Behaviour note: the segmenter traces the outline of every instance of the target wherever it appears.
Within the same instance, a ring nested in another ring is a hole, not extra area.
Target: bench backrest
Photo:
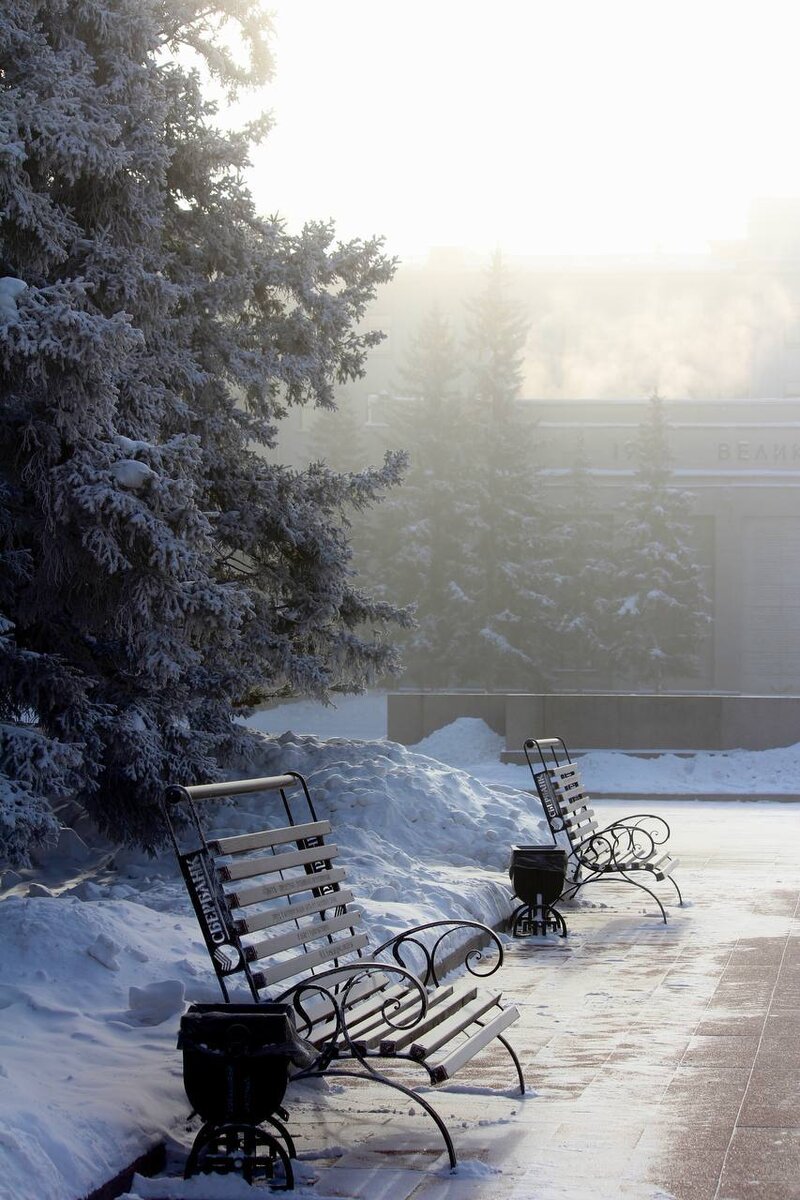
[[[242,973],[255,1001],[275,996],[297,981],[361,956],[369,938],[359,929],[361,914],[351,906],[354,896],[345,886],[345,870],[337,864],[338,848],[324,841],[331,828],[327,820],[318,820],[304,777],[292,772],[279,776],[192,787],[170,786],[165,795],[166,817],[181,870],[226,1002],[229,998],[227,980]],[[274,819],[262,831],[217,837],[201,819],[197,803],[246,793],[262,793],[277,803],[266,805]],[[183,848],[187,833],[192,846]]]
[[[578,767],[571,759],[562,738],[528,739],[524,744],[524,751],[553,836],[563,832],[568,839],[571,848],[579,854],[583,844],[598,831],[599,825],[588,794],[583,784]]]

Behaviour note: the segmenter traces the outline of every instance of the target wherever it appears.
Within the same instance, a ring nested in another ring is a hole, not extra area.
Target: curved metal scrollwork
[[[630,868],[632,862],[646,863],[654,857],[657,845],[662,844],[655,839],[652,833],[642,826],[635,824],[631,825],[627,820],[623,822],[616,822],[590,836],[580,846],[578,856],[582,865],[593,871]]]
[[[466,948],[462,964],[473,976],[484,977],[492,975],[502,965],[503,957],[502,944],[497,934],[489,927],[480,922],[439,920],[416,926],[384,942],[374,953],[375,958],[384,951],[390,951],[396,962],[402,967],[408,969],[408,949],[413,946],[420,953],[423,965],[420,975],[424,986],[440,985],[438,957],[441,946],[445,939],[461,930],[473,929],[481,932],[497,952],[497,957],[489,963],[488,969],[478,969],[477,964],[483,962],[485,946]],[[431,944],[422,939],[421,935],[435,929],[444,929]]]
[[[624,825],[632,825],[639,829],[646,831],[653,841],[654,845],[659,846],[666,843],[670,836],[670,827],[664,819],[654,814],[633,814],[624,818]]]
[[[364,1055],[349,1027],[350,1006],[358,1001],[362,994],[353,998],[352,993],[355,986],[372,973],[400,977],[409,987],[402,996],[388,996],[380,1007],[380,1016],[391,1028],[400,1030],[413,1026],[426,1015],[428,1002],[426,990],[419,978],[402,964],[397,965],[363,961],[324,972],[295,984],[278,997],[278,1002],[290,1002],[301,1020],[298,1033],[301,1038],[307,1038],[322,1021],[330,1022],[330,1031],[321,1043],[314,1043],[318,1054],[311,1064],[300,1071],[300,1075],[323,1071],[343,1050],[364,1063]],[[325,1012],[310,1014],[304,1002],[314,995],[325,1001]],[[403,1010],[402,1019],[396,1019],[401,1006]],[[412,995],[412,1004],[408,1004],[408,996]]]

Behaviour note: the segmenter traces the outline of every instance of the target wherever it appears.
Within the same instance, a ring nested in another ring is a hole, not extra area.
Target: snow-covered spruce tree
[[[569,690],[576,679],[582,688],[591,672],[600,686],[607,686],[608,666],[611,639],[612,609],[616,588],[612,519],[600,506],[596,481],[590,471],[582,437],[576,443],[574,461],[565,479],[566,499],[552,514],[553,522],[550,533],[553,557],[553,568],[550,591],[557,610],[556,623],[558,662],[561,686]]]
[[[550,593],[552,555],[547,534],[548,522],[536,458],[535,429],[518,408],[528,323],[512,294],[506,269],[499,253],[493,255],[482,290],[469,305],[466,357],[473,381],[463,422],[470,445],[469,468],[462,483],[468,533],[463,589],[472,603],[466,683],[491,689],[510,688],[541,689],[547,686],[556,613]]]
[[[323,697],[331,686],[358,689],[392,661],[384,630],[394,611],[353,587],[344,513],[363,506],[398,478],[399,462],[389,456],[382,469],[343,478],[319,464],[300,472],[267,463],[257,450],[275,445],[277,424],[288,404],[331,404],[334,384],[358,376],[374,335],[355,331],[366,305],[393,268],[376,241],[335,244],[328,224],[311,225],[293,237],[277,219],[260,220],[242,178],[251,141],[267,132],[264,120],[236,136],[218,131],[201,79],[214,78],[230,95],[269,76],[268,20],[250,0],[10,0],[0,15],[0,241],[2,386],[0,456],[0,854],[17,862],[52,827],[51,802],[73,796],[109,834],[153,846],[161,835],[158,800],[164,782],[214,779],[224,762],[248,751],[248,734],[231,720],[236,703],[284,688]]]
[[[635,453],[636,469],[633,490],[625,505],[625,518],[620,522],[617,555],[616,597],[612,606],[613,626],[612,661],[620,677],[636,686],[662,691],[671,678],[697,673],[699,651],[710,621],[710,607],[691,537],[691,494],[674,485],[668,439],[668,428],[661,398],[656,394],[650,399],[648,416],[639,429]]]
[[[458,347],[449,320],[436,305],[423,318],[407,350],[401,381],[403,395],[387,405],[392,441],[409,451],[410,467],[404,485],[393,493],[371,522],[368,557],[370,578],[398,603],[414,604],[415,626],[403,640],[404,681],[425,688],[458,685],[462,658],[461,633],[468,624],[468,616],[459,610],[466,602],[461,583],[469,531],[464,509],[464,480],[469,468],[466,461]]]

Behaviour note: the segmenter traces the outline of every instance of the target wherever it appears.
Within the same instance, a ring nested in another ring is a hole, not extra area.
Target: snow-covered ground
[[[58,853],[44,857],[36,870],[3,875],[0,913],[0,1200],[76,1200],[92,1191],[178,1123],[187,1111],[175,1036],[185,1002],[218,999],[204,947],[169,854],[156,861],[65,837]],[[372,695],[343,701],[333,710],[299,702],[257,714],[250,724],[277,737],[266,741],[259,773],[299,770],[308,777],[319,810],[333,819],[336,837],[374,937],[380,940],[400,928],[439,917],[460,916],[496,923],[507,915],[511,901],[505,875],[510,844],[541,839],[545,829],[540,808],[528,792],[528,768],[499,764],[502,740],[478,720],[459,720],[411,750],[386,741],[385,696]],[[623,755],[593,753],[582,759],[589,790],[600,792],[722,793],[795,793],[800,775],[800,746],[781,750],[642,760]],[[257,822],[253,799],[226,818],[231,829]],[[230,1195],[233,1181],[225,1180],[202,1186],[202,1197]]]

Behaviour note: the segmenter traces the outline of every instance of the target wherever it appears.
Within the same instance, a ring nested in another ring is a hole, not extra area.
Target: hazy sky
[[[273,0],[277,73],[265,96],[277,126],[257,155],[252,184],[260,210],[283,214],[292,228],[309,218],[334,218],[341,237],[385,234],[389,251],[406,259],[424,255],[430,246],[462,245],[483,253],[499,246],[509,253],[589,253],[705,250],[709,241],[742,236],[752,197],[800,195],[798,68],[800,4],[727,0],[366,0]]]

